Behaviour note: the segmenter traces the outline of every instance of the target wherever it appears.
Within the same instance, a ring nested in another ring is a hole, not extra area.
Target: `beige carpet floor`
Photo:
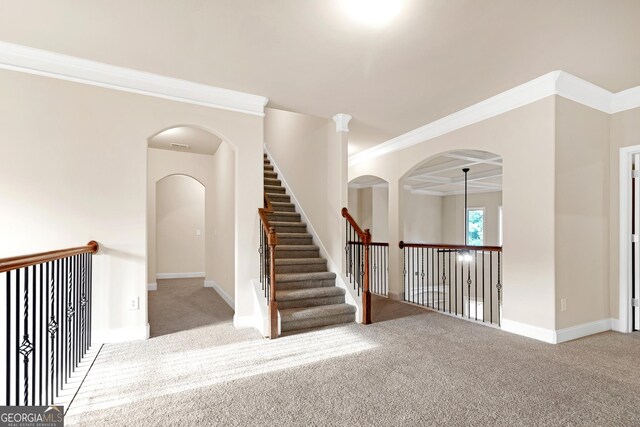
[[[373,303],[378,322],[368,326],[354,324],[316,330],[271,341],[261,338],[255,330],[234,330],[231,310],[213,290],[194,284],[159,284],[159,290],[150,294],[150,319],[153,338],[145,342],[105,345],[68,413],[67,425],[108,426],[288,426],[419,426],[640,426],[640,336],[609,332],[558,345],[550,345],[414,307],[379,299]]]

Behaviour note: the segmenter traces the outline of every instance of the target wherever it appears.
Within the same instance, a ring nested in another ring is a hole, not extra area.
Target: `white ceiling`
[[[445,116],[549,72],[561,69],[614,92],[640,85],[640,24],[640,0],[403,0],[403,7],[396,19],[384,28],[360,25],[344,12],[343,0],[308,1],[294,0],[245,0],[223,1],[195,0],[168,1],[146,0],[94,0],[20,1],[0,0],[0,40],[269,97],[270,106],[328,118],[339,112],[351,114],[350,151],[354,153]]]
[[[148,146],[152,148],[192,153],[197,154],[214,155],[219,147],[222,141],[219,137],[209,132],[194,126],[178,126],[163,131],[148,139]],[[175,144],[187,145],[189,147],[178,147],[170,145]]]
[[[463,168],[469,168],[468,177],[468,193],[478,193],[502,191],[502,158],[496,154],[472,150],[459,150],[432,158],[419,165],[404,179],[403,184],[406,189],[418,194],[442,196],[464,194],[464,175]],[[378,177],[366,175],[356,178],[348,184],[350,188],[388,187],[388,182]]]

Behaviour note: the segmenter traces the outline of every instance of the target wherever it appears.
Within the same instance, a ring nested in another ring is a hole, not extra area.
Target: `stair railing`
[[[346,207],[342,207],[341,213],[346,222],[345,241],[345,267],[346,275],[353,284],[355,289],[362,299],[362,324],[371,324],[371,295],[369,286],[370,276],[370,259],[369,255],[371,243],[371,235],[369,229],[363,231],[351,215]]]
[[[403,251],[404,300],[416,304],[449,314],[484,323],[500,326],[501,322],[502,294],[502,278],[501,274],[502,246],[474,246],[439,244],[407,243],[400,241],[399,246]]]
[[[264,193],[264,208],[259,208],[258,211],[261,222],[260,231],[260,245],[259,249],[260,259],[260,280],[268,308],[268,319],[269,329],[268,334],[270,339],[275,339],[278,335],[278,313],[276,297],[275,253],[277,244],[277,235],[274,227],[270,225],[268,215],[274,212],[269,199],[266,193]]]
[[[5,359],[0,368],[0,376],[5,383],[1,393],[3,406],[17,406],[53,405],[59,403],[63,393],[73,386],[70,380],[81,365],[91,346],[92,268],[92,257],[99,249],[98,242],[92,241],[84,246],[29,255],[0,259],[0,283],[4,286],[0,319]]]

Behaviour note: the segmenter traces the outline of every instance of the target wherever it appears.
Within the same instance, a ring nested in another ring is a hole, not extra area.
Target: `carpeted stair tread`
[[[286,190],[284,187],[265,184],[264,187],[264,191],[268,194],[274,193],[285,194]]]
[[[276,212],[288,212],[295,213],[295,205],[292,203],[272,201],[271,202],[272,209]]]
[[[311,272],[309,273],[285,273],[277,275],[277,283],[296,282],[302,281],[327,280],[336,280],[336,274],[332,272]]]
[[[278,193],[266,193],[270,201],[290,202],[290,196],[286,194]]]
[[[334,286],[335,287],[328,287],[308,288],[300,289],[282,290],[277,293],[277,302],[308,299],[315,298],[338,297],[345,295],[345,290]]]
[[[276,252],[279,251],[307,251],[311,252],[320,250],[319,249],[319,247],[315,245],[284,245],[278,244],[276,247]],[[280,235],[277,236],[280,237]]]
[[[312,244],[302,245],[280,245],[279,243],[276,247],[276,251],[275,255],[276,259],[311,258],[320,258],[319,249],[318,247]]]
[[[327,260],[323,258],[319,258],[276,258],[275,262],[276,266],[293,265],[319,264],[326,264]],[[282,275],[278,275],[277,278],[278,278]]]
[[[348,304],[345,303],[341,304],[337,304],[321,306],[285,309],[280,310],[281,322],[283,324],[291,322],[309,319],[335,316],[353,314],[356,312],[356,308]]]
[[[301,217],[299,213],[293,212],[282,212],[278,211],[278,212],[267,213],[268,217],[270,223],[277,222],[291,223],[306,224],[301,221]]]
[[[277,178],[277,173],[274,171],[269,171],[265,170],[264,173],[264,178],[278,179]]]
[[[277,179],[268,178],[264,178],[264,185],[267,186],[281,187],[281,180]]]

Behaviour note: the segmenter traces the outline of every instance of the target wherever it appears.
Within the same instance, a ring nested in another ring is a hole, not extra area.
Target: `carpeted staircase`
[[[306,223],[302,222],[300,214],[295,212],[295,206],[290,200],[266,154],[264,154],[264,190],[271,203],[274,213],[268,215],[269,222],[276,230],[278,241],[276,248],[276,295],[281,321],[281,333],[336,324],[354,322],[356,307],[345,303],[345,290],[335,286],[336,274],[328,271],[326,259],[320,257],[319,248],[313,244],[312,236],[307,231]]]

